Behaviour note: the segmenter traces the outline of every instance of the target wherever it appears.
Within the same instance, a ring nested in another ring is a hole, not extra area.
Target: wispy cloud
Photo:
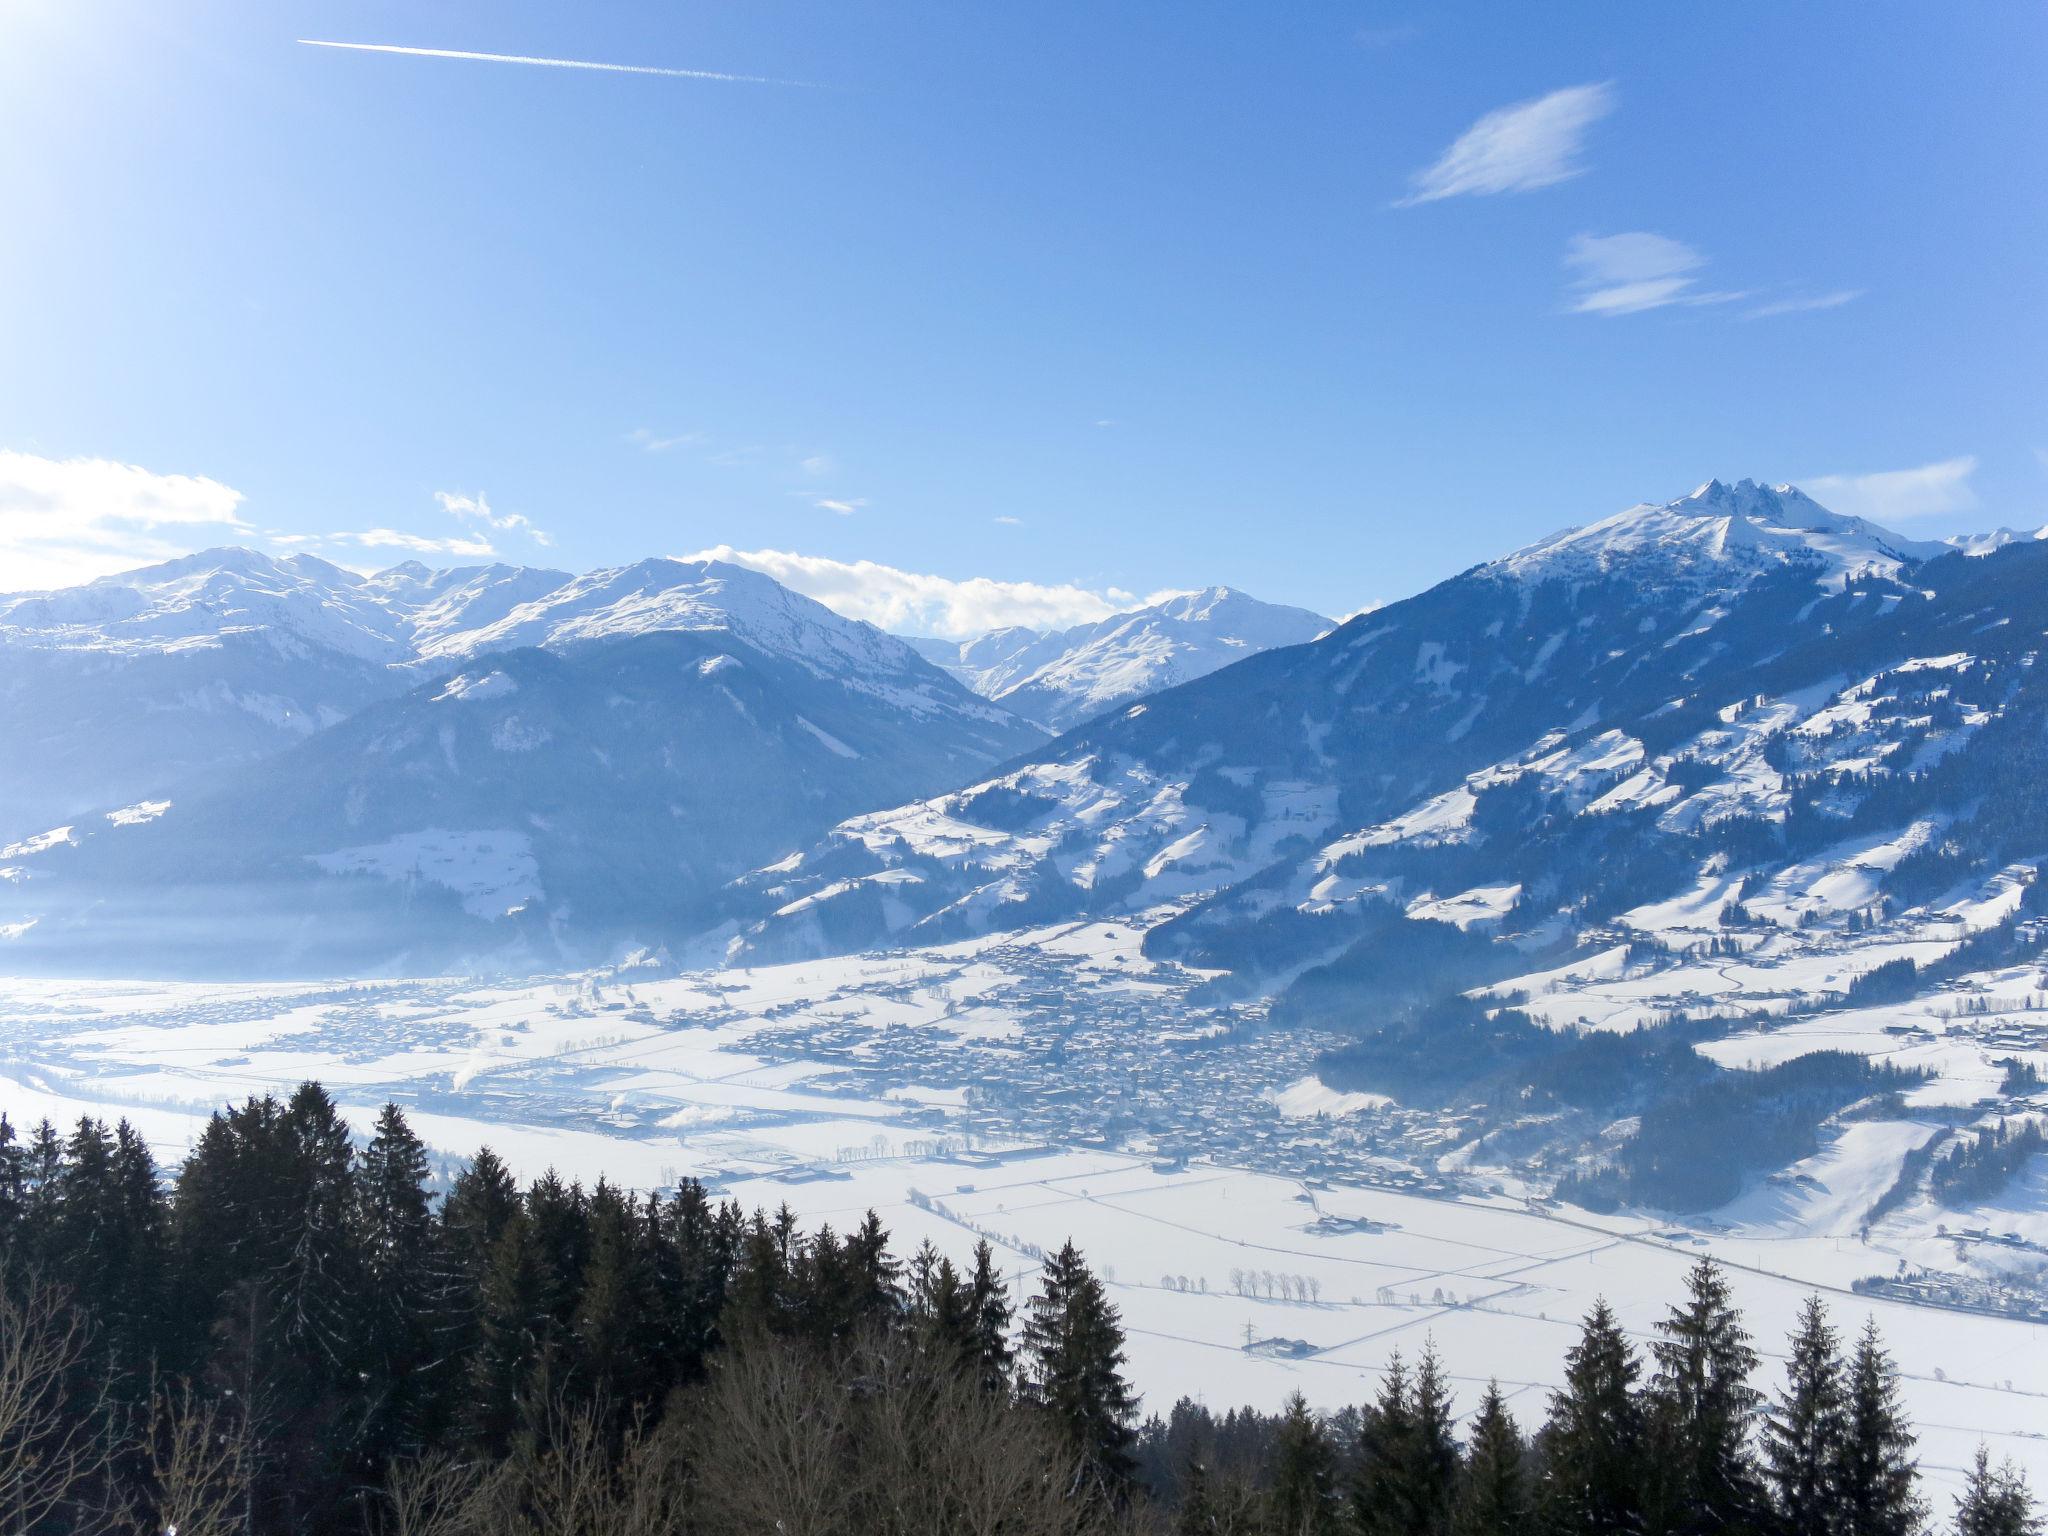
[[[813,502],[814,508],[831,512],[841,516],[851,516],[868,505],[868,498],[820,498]]]
[[[1865,289],[1842,289],[1819,294],[1793,296],[1762,303],[1745,312],[1744,319],[1756,319],[1838,308],[1862,297]]]
[[[386,528],[374,528],[366,530],[331,533],[317,536],[312,542],[329,546],[348,546],[367,549],[396,549],[419,555],[448,555],[475,558],[489,558],[497,554],[493,545],[484,537],[460,537],[434,538]]]
[[[243,493],[209,477],[152,471],[136,465],[98,458],[55,459],[0,449],[0,585],[9,590],[34,590],[65,586],[191,552],[206,543],[246,536],[253,531],[239,514]]]
[[[347,51],[471,62],[483,62],[733,83],[812,88],[809,82],[695,69],[618,63],[385,44],[298,38],[300,45]]]
[[[1021,526],[1022,520],[1014,516],[1006,515],[995,515],[992,519],[993,523],[1002,526]]]
[[[1708,263],[1705,256],[1682,242],[1654,233],[1635,231],[1606,236],[1578,235],[1569,242],[1564,263],[1574,272],[1572,312],[1614,316],[1638,313],[1674,304],[1696,305],[1729,302],[1742,294],[1699,290],[1695,274]]]
[[[1912,468],[1854,475],[1830,475],[1805,478],[1798,483],[1809,495],[1832,510],[1889,524],[1968,511],[1978,507],[1978,499],[1970,480],[1979,464],[1975,455],[1964,455]]]
[[[1113,587],[1091,589],[1075,584],[1051,585],[976,577],[961,579],[912,572],[871,561],[845,561],[774,550],[743,551],[724,544],[684,558],[722,560],[754,568],[850,617],[865,620],[891,632],[964,638],[1009,625],[1050,630],[1093,621],[1152,601]]]
[[[473,496],[457,492],[437,491],[433,495],[444,511],[462,521],[476,522],[499,532],[522,531],[537,544],[546,547],[553,545],[552,536],[536,526],[523,513],[495,513],[481,490]]]
[[[1615,92],[1608,83],[1574,86],[1487,113],[1455,141],[1436,162],[1412,176],[1413,192],[1398,205],[1411,206],[1463,195],[1482,195],[1531,191],[1552,186],[1583,173],[1579,157],[1588,127],[1614,109]]]
[[[664,453],[678,447],[702,445],[708,441],[707,435],[701,432],[691,431],[672,434],[659,434],[647,427],[640,427],[627,434],[627,441],[650,453]]]

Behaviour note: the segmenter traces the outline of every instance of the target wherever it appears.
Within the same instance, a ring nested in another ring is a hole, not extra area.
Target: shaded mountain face
[[[377,697],[282,752],[184,779],[173,794],[98,809],[55,835],[16,839],[1,856],[0,923],[10,963],[41,968],[295,971],[553,965],[665,943],[708,920],[707,898],[736,875],[792,850],[853,811],[915,797],[976,776],[1042,735],[964,689],[898,642],[739,568],[658,561],[561,582],[521,601],[516,577],[399,571],[373,578],[400,617]],[[483,607],[489,622],[463,629],[446,616]]]
[[[1793,490],[1740,483],[1630,512],[1473,569],[1418,596],[1359,617],[1311,644],[1264,654],[1095,720],[998,776],[941,797],[848,820],[798,860],[748,877],[738,889],[755,902],[734,953],[778,957],[881,942],[919,942],[1097,912],[1178,909],[1152,937],[1154,950],[1237,972],[1247,985],[1279,986],[1369,940],[1375,964],[1446,929],[1506,969],[1577,938],[1645,889],[1680,883],[1717,852],[1714,829],[1763,822],[1786,859],[1788,821],[1807,839],[1885,815],[1886,799],[1863,784],[1949,761],[1989,763],[1981,733],[2027,732],[2046,545],[2025,543],[1973,560],[1828,513]],[[1927,708],[1935,658],[1969,655],[1968,686]],[[1917,681],[1893,690],[1889,668]]]
[[[916,641],[918,649],[980,694],[1059,733],[1122,704],[1206,674],[1265,650],[1304,643],[1331,629],[1333,622],[1306,610],[1265,603],[1225,586],[1173,597],[1139,610],[1050,634],[1021,628],[1000,629],[966,642]]]

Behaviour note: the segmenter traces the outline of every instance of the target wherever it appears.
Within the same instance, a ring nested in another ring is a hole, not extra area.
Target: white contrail
[[[726,82],[808,87],[806,82],[701,70],[418,47],[311,39],[297,39],[301,45],[336,49],[431,58],[504,63]]]

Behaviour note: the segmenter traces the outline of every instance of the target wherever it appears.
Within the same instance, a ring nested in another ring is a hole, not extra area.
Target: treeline
[[[1873,1328],[1844,1353],[1816,1300],[1808,1309],[1775,1401],[1753,1384],[1757,1360],[1720,1270],[1702,1261],[1645,1357],[1602,1302],[1589,1316],[1541,1425],[1521,1426],[1490,1387],[1465,1425],[1434,1350],[1390,1368],[1372,1402],[1320,1417],[1297,1395],[1276,1415],[1182,1405],[1139,1424],[1118,1309],[1069,1243],[1015,1300],[985,1242],[960,1266],[927,1244],[903,1259],[873,1213],[845,1234],[713,1200],[693,1181],[660,1196],[542,1177],[523,1188],[485,1151],[436,1196],[425,1149],[393,1106],[359,1146],[324,1091],[313,1085],[220,1112],[168,1181],[128,1125],[0,1131],[0,1525],[26,1535],[176,1531],[181,1536],[590,1536],[783,1532],[820,1536],[1149,1532],[1212,1536],[1478,1536],[1753,1531],[1762,1536],[1875,1536],[1919,1530],[1926,1516],[1894,1370]],[[1981,1461],[1956,1518],[1962,1536],[2033,1530],[2032,1501],[2016,1472]]]
[[[2048,1151],[2048,1139],[2038,1118],[2024,1118],[2013,1123],[2002,1119],[1996,1125],[1960,1142],[1950,1154],[1934,1162],[1930,1185],[1933,1196],[1945,1205],[1964,1205],[1995,1198],[2013,1176],[2035,1157]]]

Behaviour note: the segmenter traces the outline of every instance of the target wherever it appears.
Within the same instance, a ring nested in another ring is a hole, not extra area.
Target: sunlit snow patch
[[[502,671],[494,670],[483,674],[463,674],[451,679],[435,697],[435,702],[452,701],[472,702],[510,695],[518,691],[517,681]]]
[[[171,807],[172,801],[167,800],[144,801],[106,814],[105,820],[116,826],[128,826],[144,824],[159,818]]]
[[[477,917],[499,917],[543,895],[538,868],[526,835],[508,830],[466,831],[429,829],[400,835],[384,842],[307,856],[327,873],[374,875],[393,882],[420,880],[458,893],[464,910]]]
[[[30,856],[73,841],[71,826],[64,826],[24,839],[0,848],[0,858]]]
[[[1386,1106],[1394,1102],[1386,1096],[1362,1092],[1347,1092],[1331,1088],[1312,1075],[1297,1080],[1283,1088],[1268,1088],[1261,1093],[1261,1098],[1276,1107],[1282,1115],[1294,1119],[1309,1119],[1321,1115],[1340,1117]]]

